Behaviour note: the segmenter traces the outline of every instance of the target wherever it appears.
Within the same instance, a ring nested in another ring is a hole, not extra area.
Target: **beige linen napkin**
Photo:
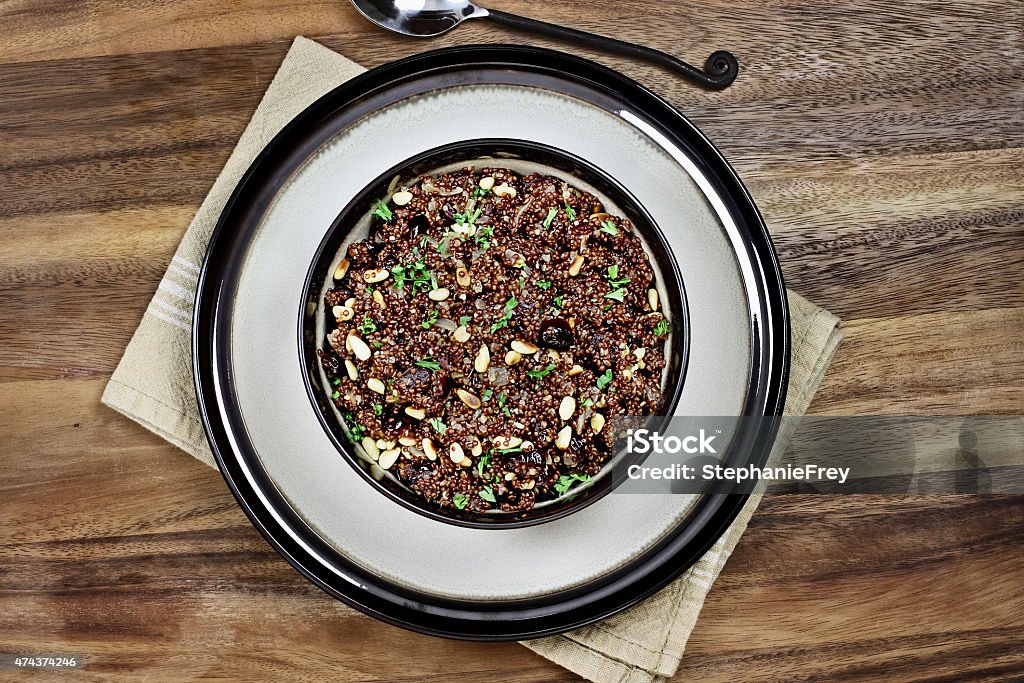
[[[197,276],[211,233],[235,184],[262,149],[287,122],[320,96],[364,70],[359,65],[306,38],[297,38],[225,166],[185,234],[141,322],[103,394],[102,401],[211,466],[215,466],[198,414],[191,371],[191,320]],[[635,683],[660,681],[674,673],[708,591],[738,541],[759,501],[753,497],[736,521],[708,553],[674,583],[645,602],[606,621],[559,636],[524,642],[527,647],[596,683]],[[841,339],[837,318],[790,292],[789,299],[792,315],[793,363],[786,414],[799,415],[806,410]]]

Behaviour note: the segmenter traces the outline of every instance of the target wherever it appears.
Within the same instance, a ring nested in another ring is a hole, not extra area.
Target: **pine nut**
[[[595,433],[599,433],[604,427],[606,422],[605,418],[601,413],[597,412],[591,417],[590,424],[591,429]]]
[[[576,401],[574,397],[566,395],[561,401],[559,409],[559,416],[564,421],[568,421],[574,413],[576,409]]]
[[[471,337],[466,327],[464,326],[460,326],[454,330],[452,334],[452,338],[456,341],[462,343],[469,341]]]
[[[481,442],[477,437],[474,436],[469,438],[472,443],[471,453],[474,457],[478,457],[482,455],[483,451],[483,446]]]
[[[481,401],[477,396],[470,392],[463,389],[458,389],[457,394],[460,399],[466,405],[472,409],[477,409],[481,407]]]
[[[386,304],[382,294],[379,289],[375,289],[372,294],[372,298],[375,303],[382,309],[386,308]]]
[[[456,278],[458,283],[461,287],[468,288],[471,283],[471,279],[469,274],[466,268],[459,266],[456,271]]]
[[[570,376],[574,376],[582,373],[584,369],[579,365],[573,365],[571,369],[566,373]]]
[[[406,436],[401,436],[398,440],[399,444],[406,447],[414,446],[418,443],[415,438]]]
[[[482,178],[479,182],[479,187],[484,190],[488,191],[494,188],[495,184],[495,178],[492,176],[487,176]]]
[[[510,366],[514,365],[522,360],[522,354],[513,350],[506,353],[504,359],[507,366]]]
[[[396,461],[402,449],[394,448],[381,452],[378,462],[379,466],[384,469],[389,469]]]
[[[451,460],[456,464],[460,464],[465,458],[464,450],[458,442],[454,442],[449,448],[449,455]]]
[[[413,418],[417,420],[423,420],[425,417],[425,412],[423,409],[412,407],[407,407],[404,411],[408,416]]]
[[[515,340],[511,342],[511,349],[523,355],[531,355],[535,353],[539,350],[537,346],[531,343],[521,340]]]
[[[358,371],[355,365],[351,360],[346,358],[344,362],[345,364],[347,374],[350,380],[354,381],[358,379]]]
[[[438,302],[446,300],[450,296],[450,291],[446,288],[439,288],[433,290],[428,293],[428,298],[434,301]]]
[[[569,276],[574,277],[578,275],[581,269],[584,262],[584,257],[581,255],[577,255],[573,260],[570,265],[568,269]]]
[[[375,461],[379,460],[380,452],[372,438],[367,436],[362,439],[361,444],[363,448],[371,459]]]
[[[560,450],[567,450],[570,444],[572,433],[572,426],[567,425],[558,432],[555,442],[555,446]]]
[[[347,321],[352,319],[354,315],[354,311],[351,307],[337,305],[332,308],[332,313],[336,319],[343,321]]]
[[[367,382],[367,387],[372,391],[378,394],[382,395],[386,393],[386,387],[384,383],[380,379],[374,378],[370,378]]]
[[[390,274],[390,271],[383,269],[370,269],[363,272],[364,280],[369,283],[374,283],[382,281],[388,278]]]
[[[343,279],[346,275],[349,269],[350,265],[349,259],[345,258],[340,261],[334,273],[334,279],[339,280]]]
[[[392,201],[397,206],[406,206],[413,198],[413,194],[405,190],[396,192],[392,196]]]
[[[657,311],[659,304],[659,295],[657,290],[653,288],[648,290],[647,295],[648,301],[651,311]]]
[[[381,451],[392,448],[396,445],[394,440],[377,439],[376,444]]]
[[[523,484],[521,488],[524,490],[532,490],[535,486],[536,483],[535,480],[529,480]]]
[[[360,361],[366,361],[371,357],[372,353],[368,345],[357,335],[350,333],[346,339],[346,345],[350,347],[352,351]]]
[[[504,183],[493,188],[494,194],[499,197],[504,197],[506,196],[514,198],[517,194],[517,191],[512,187]]]
[[[490,353],[486,344],[482,344],[474,361],[474,368],[478,373],[482,373],[486,372],[490,364]]]
[[[423,450],[429,460],[433,461],[437,459],[437,453],[436,448],[432,440],[428,438],[424,438],[422,441]]]

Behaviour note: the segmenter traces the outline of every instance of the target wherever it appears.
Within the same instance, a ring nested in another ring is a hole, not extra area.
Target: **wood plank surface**
[[[367,681],[570,681],[578,678],[517,645],[448,642],[380,624],[333,601],[300,578],[247,524],[219,475],[99,403],[99,397],[189,221],[215,178],[296,34],[308,35],[368,66],[433,47],[484,41],[557,45],[475,22],[430,43],[403,39],[369,26],[340,0],[140,0],[136,2],[0,0],[0,403],[0,651],[69,651],[88,656],[81,680],[220,678]],[[1020,415],[1024,410],[1024,72],[1022,65],[1023,4],[991,0],[980,2],[640,2],[509,0],[498,8],[642,42],[698,63],[713,49],[731,48],[743,63],[740,79],[725,92],[705,93],[654,67],[578,50],[635,77],[682,109],[717,143],[743,177],[771,228],[789,285],[845,319],[848,336],[812,407],[812,414]],[[709,597],[675,680],[1010,680],[1024,677],[1024,496],[780,496],[766,499]]]

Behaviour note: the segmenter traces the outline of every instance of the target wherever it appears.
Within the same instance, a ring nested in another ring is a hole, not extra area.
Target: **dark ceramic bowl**
[[[395,178],[408,179],[457,166],[513,167],[524,162],[542,167],[537,169],[563,178],[571,184],[591,187],[610,201],[609,211],[628,218],[636,228],[655,268],[658,288],[672,326],[666,349],[667,366],[663,375],[663,399],[659,416],[649,416],[653,421],[673,414],[682,390],[688,354],[688,324],[683,282],[672,250],[661,230],[630,192],[609,175],[584,160],[556,148],[522,140],[500,139],[480,139],[463,141],[426,151],[393,167],[370,183],[342,210],[325,235],[309,269],[304,291],[305,314],[299,322],[300,355],[305,373],[307,391],[320,422],[343,458],[373,487],[398,504],[437,521],[468,527],[495,529],[525,527],[561,518],[594,503],[619,485],[628,466],[643,459],[620,448],[590,482],[557,499],[541,502],[528,511],[475,513],[435,505],[407,487],[399,479],[362,454],[329,397],[333,391],[321,367],[317,351],[325,346],[324,292],[331,286],[334,266],[349,242],[366,237],[367,218],[376,200],[386,195]]]

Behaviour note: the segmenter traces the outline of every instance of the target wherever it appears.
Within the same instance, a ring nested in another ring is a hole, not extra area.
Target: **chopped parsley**
[[[351,412],[344,412],[343,416],[347,424],[349,424],[350,433],[353,441],[358,442],[362,440],[366,433],[365,428],[360,425],[356,420],[354,416]]]
[[[520,446],[511,447],[502,449],[497,449],[497,451],[503,455],[508,455],[517,453],[521,453],[524,449]]]
[[[374,414],[377,416],[381,416],[383,413],[383,406],[380,404],[374,404],[373,409]]]
[[[506,327],[511,319],[512,313],[519,304],[516,298],[513,295],[506,303],[504,309],[504,313],[500,319],[490,326],[490,332],[492,333],[499,329]]]
[[[341,378],[337,377],[335,377],[332,381],[332,385],[335,386],[339,386],[342,382]]]
[[[619,235],[619,231],[618,229],[611,220],[606,220],[601,224],[600,231],[615,236]]]
[[[575,220],[577,216],[576,212],[567,202],[565,205],[565,209],[570,221]]]
[[[477,209],[471,214],[468,210],[462,213],[458,213],[452,214],[458,225],[468,227],[473,226],[475,221],[481,215],[481,209]]]
[[[481,457],[477,464],[477,470],[478,474],[482,477],[484,476],[484,470],[490,465],[491,457],[491,453],[492,452],[488,451]]]
[[[622,288],[618,288],[606,294],[603,298],[612,299],[619,302],[623,302],[626,290]]]
[[[548,213],[543,223],[543,227],[546,229],[550,228],[552,223],[558,212],[558,209],[553,207],[554,208],[549,209]]]
[[[483,393],[481,399],[483,402],[489,401],[493,394],[493,390],[491,388],[487,388]]]
[[[564,295],[560,295],[557,297],[555,297],[554,302],[555,306],[556,306],[560,309],[563,307]]]
[[[493,492],[492,487],[488,485],[489,486],[484,486],[482,490],[480,490],[478,494],[480,498],[484,500],[492,503],[496,503],[496,498]]]
[[[593,400],[589,398],[588,398],[583,401],[582,405],[585,407],[589,407],[594,405],[595,404]]]
[[[421,323],[421,327],[424,329],[429,329],[438,321],[439,317],[439,312],[436,308],[427,315],[427,316]]]
[[[654,334],[660,337],[668,334],[669,330],[669,324],[666,319],[661,319],[657,324],[654,329]]]
[[[548,374],[556,368],[556,364],[549,364],[542,370],[531,370],[526,373],[529,377],[536,379],[541,379],[545,378]]]
[[[416,366],[427,369],[432,371],[436,371],[440,370],[440,365],[437,361],[433,360],[431,356],[428,356],[424,358],[415,362]]]
[[[491,243],[489,238],[493,235],[494,227],[492,226],[487,225],[483,226],[479,226],[473,238],[475,243],[481,247],[485,251],[490,248]]]
[[[630,278],[619,278],[619,267],[617,264],[610,266],[607,270],[606,278],[610,285],[617,288],[632,281]]]
[[[465,508],[469,501],[469,497],[464,494],[456,494],[453,499],[453,503],[456,508],[461,510]]]
[[[549,289],[552,285],[552,281],[548,280],[541,280],[536,283],[540,289],[545,291]]]
[[[373,319],[367,314],[359,327],[360,331],[365,335],[377,332],[378,329]]]
[[[377,216],[386,222],[393,220],[393,214],[386,204],[383,200],[378,200],[373,211],[373,215]]]
[[[420,259],[406,266],[396,266],[391,270],[394,280],[394,287],[401,291],[406,283],[410,282],[413,293],[415,294],[418,288],[428,291],[432,288],[432,276],[428,270],[423,260]]]
[[[444,435],[447,429],[447,427],[443,421],[439,418],[432,418],[428,420],[429,423],[439,435]]]
[[[592,478],[588,475],[580,475],[574,473],[570,475],[561,475],[558,482],[554,486],[555,490],[560,494],[565,494],[575,481],[585,482]]]
[[[613,372],[609,367],[606,372],[597,379],[596,386],[599,391],[604,389],[613,379]]]
[[[336,390],[331,395],[332,400],[336,400],[341,397],[340,396],[340,392]]]

